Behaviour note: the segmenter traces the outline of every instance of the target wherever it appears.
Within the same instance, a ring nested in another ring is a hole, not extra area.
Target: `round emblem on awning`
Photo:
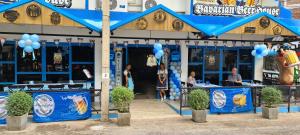
[[[41,15],[41,8],[39,6],[35,4],[33,4],[29,5],[26,9],[26,12],[28,16],[33,17],[37,17]]]
[[[16,21],[17,17],[18,19],[19,13],[17,11],[13,10],[7,10],[9,11],[5,11],[3,14],[3,17],[7,19],[9,22],[13,22]]]
[[[54,11],[51,15],[51,23],[55,25],[57,25],[61,23],[61,17],[59,13],[55,12]]]
[[[262,17],[259,21],[260,26],[265,29],[266,28],[270,26],[270,19],[266,17]]]
[[[148,22],[145,18],[141,18],[137,20],[136,27],[140,30],[145,30],[148,26]]]
[[[175,19],[172,24],[172,26],[174,30],[179,31],[183,29],[184,25],[184,24],[181,20],[177,19]]]
[[[145,9],[148,9],[153,7],[157,5],[157,2],[154,0],[147,0],[145,3]]]
[[[160,23],[164,22],[166,19],[166,13],[163,11],[158,11],[154,13],[154,18],[153,18],[155,22]]]
[[[276,35],[281,35],[282,31],[282,27],[279,25],[277,25],[272,28],[273,30],[273,34]]]

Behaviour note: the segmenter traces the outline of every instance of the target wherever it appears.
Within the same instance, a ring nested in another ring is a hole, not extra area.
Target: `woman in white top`
[[[164,63],[160,64],[160,69],[159,69],[157,74],[158,76],[157,90],[161,91],[160,92],[161,101],[165,100],[166,98],[166,92],[164,91],[168,90],[167,77],[168,79],[168,73],[167,69],[166,69],[164,64],[162,64]]]
[[[131,90],[135,89],[134,88],[134,85],[131,73],[131,66],[129,63],[126,67],[125,72],[124,70],[125,82],[125,86]]]
[[[196,85],[195,73],[193,70],[190,74],[190,75],[188,79],[187,85],[188,87],[192,87]]]

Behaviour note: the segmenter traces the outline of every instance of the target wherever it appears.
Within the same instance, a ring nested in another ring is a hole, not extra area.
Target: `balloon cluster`
[[[23,34],[25,35],[22,35],[21,39],[18,43],[18,46],[21,48],[23,48],[23,57],[25,57],[25,53],[32,53],[33,55],[33,60],[35,60],[34,49],[39,49],[41,45],[40,46],[39,40],[40,42],[39,36],[35,34],[31,35],[27,34]]]
[[[278,52],[279,46],[276,45],[271,48],[269,48],[269,51],[268,56],[277,56],[278,54]]]
[[[267,48],[268,47],[264,44],[260,44],[262,45],[255,45],[253,52],[252,50],[252,55],[259,59],[260,59],[268,55],[269,51]]]
[[[155,43],[154,46],[153,53],[155,54],[155,58],[158,59],[158,64],[160,64],[161,57],[164,55],[164,52],[162,48],[162,44],[158,43]]]
[[[180,74],[179,74],[175,65],[171,64],[170,69],[171,69],[170,84],[170,100],[178,100],[180,96],[180,92],[181,84]]]

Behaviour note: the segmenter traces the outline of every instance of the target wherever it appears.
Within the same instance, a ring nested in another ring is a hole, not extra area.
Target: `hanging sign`
[[[46,2],[58,7],[72,8],[70,7],[72,7],[72,0],[45,0]],[[79,0],[75,0],[77,1]]]
[[[91,96],[89,91],[83,91],[81,92],[51,92],[33,93],[34,106],[33,111],[33,121],[36,122],[52,122],[59,121],[76,120],[80,120],[89,118],[91,115]]]
[[[6,124],[6,120],[7,114],[6,106],[8,95],[7,93],[0,93],[0,126],[2,124]]]
[[[210,112],[213,113],[234,113],[251,111],[253,108],[253,106],[251,94],[251,89],[249,88],[218,88],[214,89],[211,89],[210,92]]]
[[[278,0],[193,0],[193,14],[198,15],[207,15],[228,16],[246,16],[259,13],[262,12],[266,12],[274,16],[279,16],[280,12],[280,8],[278,7],[279,3]]]

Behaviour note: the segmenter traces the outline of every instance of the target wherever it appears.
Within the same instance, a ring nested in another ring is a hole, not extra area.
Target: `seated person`
[[[187,82],[187,87],[192,87],[196,85],[195,73],[193,70],[190,74],[190,75]]]
[[[241,75],[237,73],[237,68],[233,67],[235,68],[232,68],[232,74],[228,76],[227,82],[228,80],[230,84],[231,82],[232,84],[230,85],[237,86],[241,86],[242,84],[242,79]]]

